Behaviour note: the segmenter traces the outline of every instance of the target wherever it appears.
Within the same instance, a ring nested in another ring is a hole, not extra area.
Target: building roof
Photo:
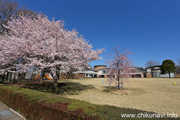
[[[154,66],[146,67],[145,69],[157,67],[162,67],[162,65],[158,65]]]
[[[108,68],[104,68],[96,70],[97,71],[106,69],[110,69]]]
[[[135,68],[144,69],[142,67],[138,67],[134,66],[129,68]]]
[[[93,67],[107,67],[107,65],[96,65]]]

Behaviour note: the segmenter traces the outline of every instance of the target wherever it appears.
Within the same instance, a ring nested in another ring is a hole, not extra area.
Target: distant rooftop
[[[162,67],[162,65],[157,65],[153,66],[147,67],[145,69],[157,67]]]
[[[96,65],[93,67],[108,67],[105,65]]]

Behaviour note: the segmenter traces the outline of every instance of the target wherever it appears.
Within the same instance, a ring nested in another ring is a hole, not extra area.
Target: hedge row
[[[18,93],[14,93],[13,91],[0,88],[0,101],[1,101],[10,107],[17,111],[21,111],[19,112],[24,115],[25,118],[32,120],[97,120],[98,118],[93,116],[89,116],[83,112],[83,109],[71,110],[68,109],[68,107],[69,103],[64,103],[60,102],[54,103],[46,103],[45,101],[41,101],[41,102],[29,100],[25,95]]]

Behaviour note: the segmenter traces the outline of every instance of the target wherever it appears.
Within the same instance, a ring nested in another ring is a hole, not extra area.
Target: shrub
[[[40,120],[40,119],[47,120],[85,120],[97,120],[98,118],[93,116],[89,116],[86,114],[84,112],[82,108],[80,108],[76,110],[69,110],[68,107],[69,103],[55,102],[57,103],[48,103],[45,101],[43,101],[29,100],[28,97],[23,94],[19,93],[15,93],[11,90],[8,90],[0,88],[0,100],[7,105],[17,111],[21,111],[19,112],[24,115],[27,119]]]

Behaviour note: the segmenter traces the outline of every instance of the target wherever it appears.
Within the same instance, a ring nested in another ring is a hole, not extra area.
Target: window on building
[[[102,73],[105,74],[106,74],[106,70],[102,70]]]

